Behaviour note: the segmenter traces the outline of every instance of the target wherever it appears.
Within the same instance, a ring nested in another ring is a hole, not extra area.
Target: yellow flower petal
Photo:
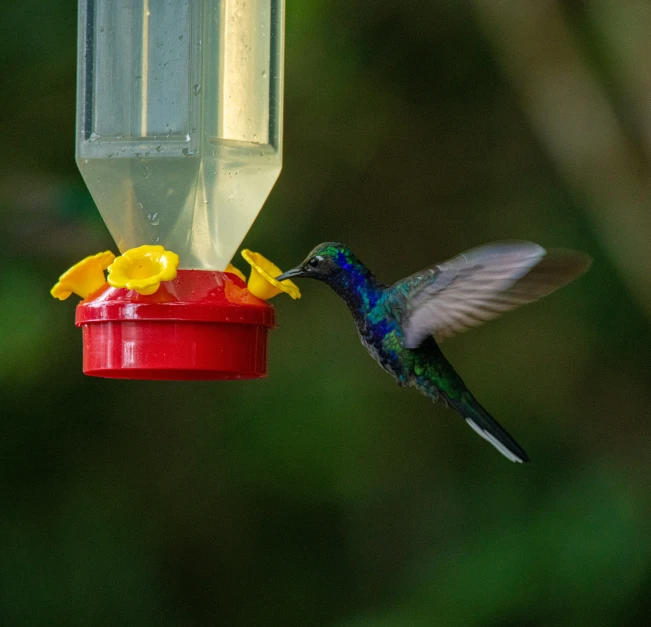
[[[155,293],[159,288],[161,282],[173,280],[176,276],[176,272],[179,262],[179,257],[175,252],[165,250],[162,246],[145,245],[128,250],[114,261],[108,268],[108,282],[113,287],[134,290],[143,295],[149,295]]]
[[[244,282],[246,283],[246,278],[244,274],[236,267],[231,264],[230,264],[226,267],[225,272],[230,273],[235,275],[239,278]]]
[[[51,295],[61,300],[66,300],[73,292],[84,299],[107,282],[103,273],[115,258],[115,255],[110,251],[105,251],[85,258],[73,266],[60,276],[59,281],[51,290]]]
[[[294,299],[301,298],[300,289],[289,279],[279,282],[274,278],[283,273],[277,266],[260,254],[246,249],[241,252],[242,257],[251,265],[251,274],[248,283],[248,288],[250,292],[260,299],[267,300],[282,292],[286,293]]]

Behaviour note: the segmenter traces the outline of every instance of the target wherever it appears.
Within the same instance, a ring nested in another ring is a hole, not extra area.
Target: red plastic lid
[[[113,288],[107,284],[79,304],[76,311],[76,323],[83,331],[84,373],[93,376],[136,379],[225,379],[256,378],[266,375],[266,346],[268,329],[276,327],[275,310],[270,305],[252,295],[241,280],[233,274],[211,271],[179,270],[175,280],[162,283],[157,292],[151,295],[142,295],[130,290]]]

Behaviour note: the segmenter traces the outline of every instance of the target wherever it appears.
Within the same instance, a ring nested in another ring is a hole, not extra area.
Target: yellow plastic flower
[[[244,282],[246,283],[246,279],[244,274],[236,267],[229,263],[225,270],[225,272],[230,273],[235,275],[239,278]]]
[[[149,295],[155,293],[159,288],[162,281],[174,280],[179,262],[178,254],[165,250],[161,245],[144,245],[127,251],[121,256],[116,258],[114,262],[108,267],[108,283],[115,288],[123,288],[134,290],[143,295]]]
[[[106,283],[104,272],[116,257],[111,251],[105,251],[85,258],[73,266],[60,276],[59,280],[50,291],[52,296],[61,300],[67,299],[73,292],[84,299],[99,288]]]
[[[260,299],[267,300],[281,292],[285,292],[294,299],[301,298],[300,289],[289,279],[279,282],[274,278],[283,273],[277,266],[260,254],[246,249],[241,252],[242,256],[251,266],[251,274],[248,283],[248,288],[251,293]]]

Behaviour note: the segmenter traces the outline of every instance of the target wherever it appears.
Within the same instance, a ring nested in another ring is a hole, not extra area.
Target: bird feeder
[[[279,175],[282,164],[282,122],[284,30],[284,0],[79,0],[79,39],[76,161],[79,169],[106,224],[125,260],[119,268],[127,279],[102,284],[77,305],[76,324],[83,329],[84,373],[97,376],[157,379],[211,379],[250,378],[266,375],[266,332],[275,326],[275,309],[251,293],[239,277],[224,271],[255,219]],[[166,250],[178,256],[179,270],[171,281],[164,278]],[[152,287],[137,283],[153,275]]]

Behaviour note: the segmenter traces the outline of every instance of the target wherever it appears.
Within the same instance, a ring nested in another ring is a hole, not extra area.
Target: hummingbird
[[[331,242],[323,243],[314,248],[300,265],[276,277],[279,281],[298,278],[312,278],[326,283],[344,300],[352,314],[362,343],[376,362],[402,386],[414,387],[430,399],[456,411],[473,430],[513,462],[529,462],[529,456],[515,440],[479,403],[441,351],[439,344],[446,339],[551,293],[583,274],[593,262],[587,255],[571,251],[548,251],[535,243],[523,241],[508,241],[487,244],[464,252],[455,257],[409,276],[389,286],[382,282],[343,244]]]

